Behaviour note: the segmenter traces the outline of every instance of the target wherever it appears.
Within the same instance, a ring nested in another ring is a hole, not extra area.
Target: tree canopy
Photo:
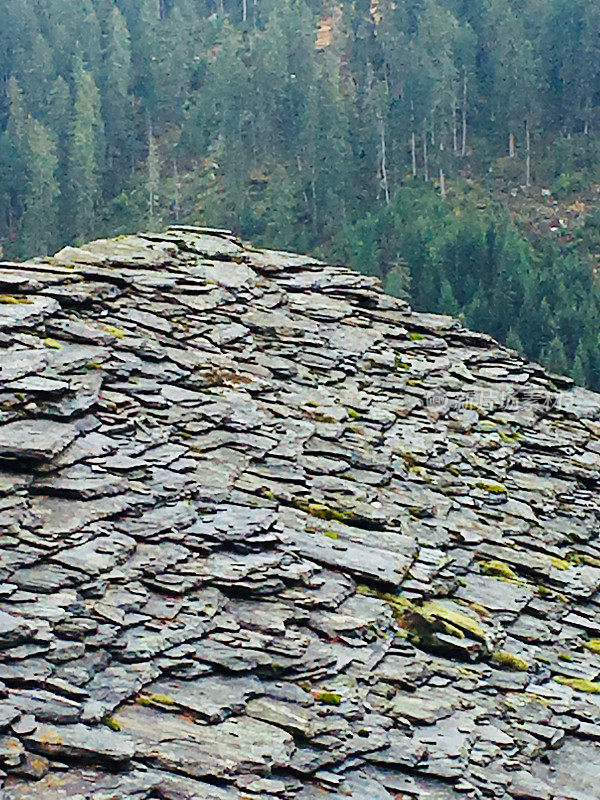
[[[228,226],[264,244],[334,256],[382,278],[389,292],[406,295],[420,309],[448,311],[583,383],[600,388],[599,301],[595,269],[600,246],[600,215],[589,214],[574,239],[528,235],[501,202],[497,186],[548,186],[565,196],[596,181],[600,165],[600,10],[585,0],[359,0],[341,3],[298,0],[81,0],[76,14],[67,0],[5,0],[0,7],[0,249],[12,259],[47,253],[66,243],[178,220]]]

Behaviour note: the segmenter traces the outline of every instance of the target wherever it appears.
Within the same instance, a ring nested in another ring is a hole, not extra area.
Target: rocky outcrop
[[[64,250],[50,260],[0,266],[0,740],[1,796],[7,800],[94,798],[256,800],[513,798],[591,800],[600,782],[600,544],[599,540],[600,398],[545,371],[449,318],[417,313],[382,293],[375,280],[297,255],[251,249],[226,232],[174,227],[164,234],[143,234]]]

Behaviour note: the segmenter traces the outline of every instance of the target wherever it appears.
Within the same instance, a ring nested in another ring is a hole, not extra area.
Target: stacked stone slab
[[[385,296],[375,280],[301,256],[253,249],[226,232],[180,227],[65,249],[50,259],[0,266],[0,796],[6,800],[151,800],[257,800],[514,798],[588,800],[598,797],[600,782],[600,396],[577,388],[448,317],[413,312],[401,301]]]

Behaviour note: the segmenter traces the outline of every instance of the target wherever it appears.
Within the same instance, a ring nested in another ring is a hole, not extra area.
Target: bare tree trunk
[[[379,117],[380,135],[381,142],[380,163],[381,180],[383,186],[386,205],[390,205],[390,198],[387,172],[386,151],[385,127],[383,117],[381,114]]]
[[[509,157],[514,159],[515,155],[515,138],[514,133],[511,132],[509,135]]]
[[[424,123],[423,142],[423,157],[424,165],[423,163],[425,181],[428,182],[429,180],[429,166],[428,157],[427,134],[427,130],[426,123]]]
[[[312,170],[311,186],[312,204],[312,218],[313,230],[316,231],[317,227],[317,211],[316,192],[316,188],[314,170],[314,164]]]
[[[526,133],[526,186],[529,187],[531,186],[531,140],[530,129],[527,119],[525,123]]]
[[[458,142],[457,119],[457,103],[455,98],[453,102],[452,113],[452,124],[453,146],[453,151],[456,155],[458,151]]]
[[[441,197],[445,200],[447,195],[446,192],[446,188],[445,175],[444,171],[441,167],[440,170],[440,185]]]
[[[462,141],[461,154],[463,158],[466,157],[467,149],[467,110],[468,88],[468,83],[466,69],[464,74],[463,89],[462,119]]]
[[[412,165],[412,173],[414,179],[417,175],[417,169],[416,146],[416,137],[414,121],[414,104],[411,100],[411,118],[412,124],[411,143]]]
[[[247,0],[243,0],[242,5],[242,21],[245,23],[247,20]]]
[[[174,161],[173,164],[174,192],[174,210],[175,220],[179,221],[181,209],[179,176],[176,161]]]
[[[586,102],[585,111],[584,135],[589,135],[590,123],[591,110],[592,104],[591,100],[588,98]]]

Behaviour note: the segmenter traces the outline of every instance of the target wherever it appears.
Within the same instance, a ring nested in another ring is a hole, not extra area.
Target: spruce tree
[[[28,170],[25,208],[21,228],[21,248],[24,256],[30,256],[38,254],[46,254],[52,251],[57,238],[57,199],[60,191],[57,179],[57,171],[58,163],[56,142],[42,123],[32,119],[28,123],[27,143],[28,147]]]
[[[101,181],[104,153],[104,128],[101,115],[100,98],[97,86],[90,71],[84,68],[82,61],[78,59],[75,64],[74,73],[75,95],[74,113],[70,138],[69,170],[72,205],[71,211],[72,235],[77,239],[83,240],[93,235],[102,199],[101,190]]]

